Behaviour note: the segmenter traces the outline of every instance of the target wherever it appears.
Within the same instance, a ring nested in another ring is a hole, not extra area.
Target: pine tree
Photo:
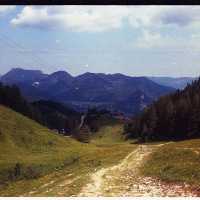
[[[82,129],[77,130],[76,135],[76,139],[77,139],[81,142],[85,143],[89,143],[90,141],[90,134],[89,127],[86,125],[85,125],[80,128]]]

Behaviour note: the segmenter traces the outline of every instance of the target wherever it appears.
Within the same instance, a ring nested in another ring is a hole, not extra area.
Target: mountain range
[[[147,77],[151,80],[161,85],[162,85],[175,88],[176,89],[184,89],[187,85],[188,84],[192,83],[193,81],[197,79],[197,77],[179,77],[175,78],[171,77]]]
[[[90,73],[88,72],[75,77],[64,71],[58,71],[51,74],[45,74],[41,71],[37,70],[27,70],[19,68],[15,68],[10,71],[1,77],[1,82],[9,85],[14,84],[18,86],[23,94],[29,101],[46,100],[51,100],[70,105],[79,111],[83,111],[89,107],[93,107],[106,108],[113,111],[117,111],[129,114],[135,114],[141,111],[145,107],[161,96],[175,91],[175,88],[167,86],[166,81],[165,84],[161,85],[162,81],[158,80],[154,80],[147,77],[132,77],[117,73],[117,74]]]

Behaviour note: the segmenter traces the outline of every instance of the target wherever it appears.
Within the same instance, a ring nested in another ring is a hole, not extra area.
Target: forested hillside
[[[64,134],[71,134],[74,129],[78,126],[80,118],[80,113],[77,112],[72,109],[65,106],[59,103],[50,101],[41,101],[30,103],[22,96],[20,91],[18,87],[14,85],[10,86],[0,84],[0,104],[4,105],[30,118],[51,129],[55,129],[61,133]]]
[[[14,85],[10,86],[6,85],[3,85],[1,82],[0,84],[0,104],[4,105],[26,116],[37,121],[39,121],[40,115],[39,111],[35,109],[34,108],[31,104],[26,101],[21,94],[21,93],[18,87]]]
[[[118,120],[115,120],[110,112],[105,109],[101,110],[94,108],[90,108],[86,113],[80,113],[67,106],[57,102],[46,100],[41,100],[31,103],[30,103],[21,95],[20,91],[17,86],[13,85],[12,86],[8,86],[0,84],[0,104],[4,105],[28,117],[51,129],[64,135],[71,135],[80,140],[81,141],[87,141],[88,143],[91,134],[98,131],[102,126],[109,125],[114,123]],[[84,117],[84,121],[82,123],[81,128],[80,125],[81,121],[81,117]]]
[[[125,125],[125,131],[129,137],[139,138],[143,141],[154,140],[169,140],[173,139],[177,140],[191,138],[196,138],[200,137],[200,79],[195,81],[190,85],[188,85],[185,89],[181,91],[179,90],[173,94],[167,95],[160,98],[150,106],[144,110],[142,114],[135,118],[133,120],[131,123]]]

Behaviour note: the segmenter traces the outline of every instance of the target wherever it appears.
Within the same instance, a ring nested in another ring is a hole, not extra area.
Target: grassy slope
[[[141,171],[144,175],[149,176],[157,177],[161,179],[166,181],[181,182],[185,182],[199,186],[200,184],[200,139],[196,139],[192,140],[188,140],[179,142],[175,142],[167,144],[161,147],[148,158],[148,159],[141,170]]]
[[[44,127],[25,117],[7,108],[0,106],[0,180],[5,183],[6,180],[11,179],[10,175],[15,173],[15,167],[18,162],[20,165],[20,176],[16,178],[12,176],[13,181],[0,187],[0,196],[10,196],[29,195],[29,191],[36,190],[33,196],[66,196],[76,194],[84,183],[88,180],[87,177],[89,173],[99,168],[115,164],[125,157],[128,153],[132,151],[135,146],[128,143],[120,143],[122,140],[122,127],[118,125],[101,129],[99,135],[104,135],[99,141],[98,137],[94,139],[91,144],[82,144],[72,139],[57,135]],[[67,191],[65,188],[65,193],[61,195],[60,190],[57,186],[61,181],[70,180],[74,177],[79,177],[75,183],[68,186]],[[41,187],[50,182],[54,183],[50,185],[55,189],[51,190]],[[116,132],[118,136],[117,142],[116,146],[112,141]],[[72,173],[72,178],[67,176]],[[108,136],[106,135],[107,131],[109,132]],[[34,176],[38,177],[33,179]]]
[[[1,180],[9,179],[8,175],[11,176],[17,163],[21,164],[21,172],[18,178],[22,178],[26,177],[30,175],[30,171],[32,171],[33,175],[41,175],[57,167],[60,167],[68,164],[74,161],[78,156],[78,152],[81,147],[80,143],[79,143],[74,140],[57,135],[49,130],[29,119],[7,108],[0,106],[0,176]]]
[[[122,135],[123,131],[123,126],[119,124],[118,125],[112,126],[105,126],[101,128],[99,132],[95,133],[93,137],[92,138],[91,143],[96,144],[98,146],[103,146],[115,144],[120,144],[125,142],[124,140],[124,136]]]

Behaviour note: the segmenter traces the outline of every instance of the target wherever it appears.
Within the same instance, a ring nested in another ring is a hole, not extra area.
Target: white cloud
[[[19,13],[17,17],[11,20],[11,24],[21,26],[25,26],[33,27],[35,26],[41,28],[43,27],[45,23],[48,23],[49,19],[49,17],[47,13],[47,8],[43,7],[45,8],[40,9],[32,7],[27,6],[23,8],[23,10]]]
[[[160,26],[174,24],[179,26],[183,26],[188,25],[195,22],[199,22],[200,16],[200,6],[143,6],[42,6],[38,7],[32,6],[25,6],[22,10],[11,22],[13,25],[27,27],[31,27],[49,29],[62,27],[68,30],[69,29],[75,31],[82,31],[97,32],[111,30],[120,28],[123,24],[123,20],[126,19],[130,25],[136,28],[155,26],[155,27]]]
[[[162,35],[161,33],[149,31],[148,29],[144,29],[141,34],[139,38],[135,41],[134,46],[138,48],[153,49],[158,50],[163,49],[168,51],[179,52],[187,52],[192,53],[190,52],[200,51],[200,35],[196,34],[191,35],[191,36],[186,39],[184,36],[180,37],[174,37],[167,35]]]
[[[64,6],[42,7],[26,6],[18,15],[17,17],[11,20],[11,24],[16,25],[14,26],[32,27],[48,29],[63,28],[72,30],[77,31],[88,31],[95,32],[104,31],[121,27],[122,23],[122,19],[127,16],[126,7],[122,8],[117,6],[110,6],[106,7],[96,6]]]
[[[132,31],[138,31],[142,33],[139,37],[135,39],[135,46],[141,48],[160,48],[164,47],[173,49],[190,48],[199,48],[199,37],[196,37],[200,31],[200,6],[25,6],[16,17],[11,20],[11,24],[15,26],[37,28],[46,30],[47,29],[61,29],[79,32],[103,32],[122,28],[125,20],[132,27]],[[174,32],[176,35],[169,34]],[[60,43],[57,40],[56,43]]]
[[[0,5],[0,14],[2,14],[6,13],[15,9],[15,6],[6,6],[2,5],[1,7]]]

